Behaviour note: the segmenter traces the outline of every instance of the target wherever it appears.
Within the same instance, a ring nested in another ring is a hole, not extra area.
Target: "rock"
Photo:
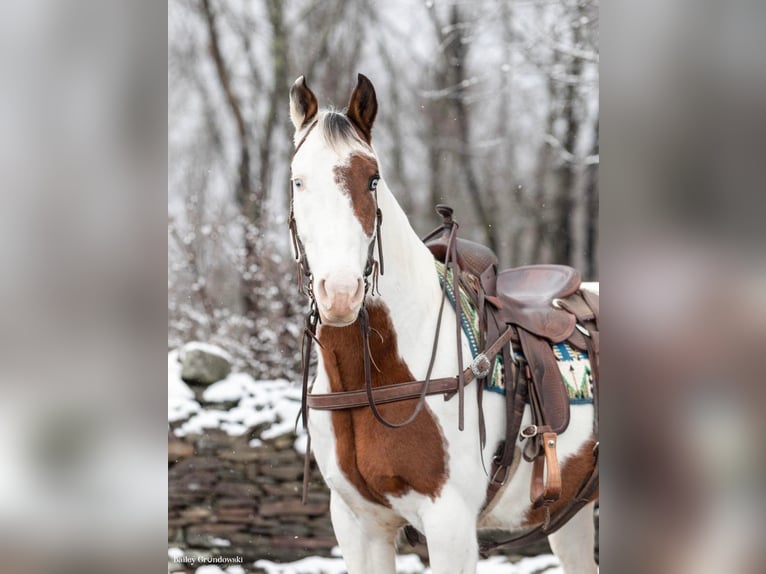
[[[194,448],[192,444],[171,438],[168,443],[168,462],[176,462],[182,459],[190,457],[194,455]]]
[[[181,350],[179,356],[181,364],[181,376],[184,381],[208,385],[225,378],[231,371],[231,357],[223,350],[214,346],[196,342],[192,342],[185,345]]]
[[[233,450],[231,449],[223,450],[219,451],[219,457],[224,460],[239,462],[250,462],[259,460],[264,457],[260,453],[247,447]]]
[[[301,500],[296,498],[276,501],[262,502],[259,513],[263,517],[277,516],[300,515],[315,516],[322,515],[328,512],[329,508],[329,504],[325,502],[310,502],[304,505]]]

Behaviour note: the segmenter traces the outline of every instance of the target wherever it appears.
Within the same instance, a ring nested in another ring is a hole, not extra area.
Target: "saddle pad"
[[[567,390],[571,404],[592,403],[592,385],[590,365],[587,354],[576,349],[565,342],[551,345],[562,377],[562,381]],[[463,332],[469,344],[473,358],[479,354],[478,342],[479,324],[478,312],[465,290],[460,286],[459,298],[461,309],[461,324]],[[505,394],[504,368],[501,356],[496,356],[492,377],[485,378],[485,389],[496,393]],[[435,261],[436,268],[440,283],[443,289],[446,275],[446,284],[447,297],[454,310],[456,299],[453,288],[452,270],[439,261]],[[523,357],[521,350],[514,347],[514,353]]]

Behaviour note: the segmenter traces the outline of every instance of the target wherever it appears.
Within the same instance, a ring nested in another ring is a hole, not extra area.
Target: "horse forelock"
[[[317,130],[321,135],[328,146],[337,152],[342,153],[349,150],[360,151],[372,154],[372,150],[369,145],[364,140],[360,132],[351,121],[344,113],[331,109],[323,111],[318,120]]]
[[[303,134],[296,134],[307,141],[307,147],[303,148],[301,139],[300,147],[308,153],[307,159],[314,168],[319,167],[318,163],[317,146],[326,145],[337,159],[335,163],[326,164],[332,173],[333,180],[339,191],[348,197],[354,216],[359,222],[365,234],[370,238],[373,234],[376,215],[376,200],[369,188],[370,178],[378,172],[378,164],[374,152],[348,117],[343,113],[331,109],[320,112],[315,124],[310,125]],[[328,156],[322,153],[323,161],[327,161]]]

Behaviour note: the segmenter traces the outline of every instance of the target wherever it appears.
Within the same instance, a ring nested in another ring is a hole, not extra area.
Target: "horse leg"
[[[582,508],[571,520],[557,531],[549,536],[550,546],[562,564],[564,574],[596,574],[598,570],[594,556],[595,535],[594,514],[594,503],[590,503]]]
[[[478,544],[476,530],[477,515],[456,492],[445,489],[445,491],[422,516],[423,528],[427,543],[432,574],[475,574],[478,560]]]
[[[335,492],[331,492],[330,509],[333,528],[348,570],[348,574],[395,574],[395,552],[394,541],[398,525],[388,524],[374,515],[370,518],[363,517],[353,511],[340,495]]]

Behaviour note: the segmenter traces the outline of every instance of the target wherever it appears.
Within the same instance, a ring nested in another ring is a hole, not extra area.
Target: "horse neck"
[[[432,256],[410,225],[404,212],[381,179],[378,188],[378,204],[383,215],[381,230],[384,270],[378,281],[379,294],[371,295],[367,307],[371,330],[369,341],[370,355],[375,365],[371,373],[371,382],[373,386],[407,381],[422,378],[426,372],[438,315],[441,292]],[[343,390],[358,390],[364,385],[363,364],[357,323],[344,327],[320,327],[319,335],[321,359],[328,376],[329,388],[335,392]]]
[[[435,325],[440,299],[440,288],[433,261],[433,256],[412,228],[406,215],[383,181],[381,181],[378,200],[383,216],[381,231],[383,250],[384,274],[379,277],[379,287],[380,295],[376,299],[382,300],[388,309],[397,333],[416,332],[424,324]]]

